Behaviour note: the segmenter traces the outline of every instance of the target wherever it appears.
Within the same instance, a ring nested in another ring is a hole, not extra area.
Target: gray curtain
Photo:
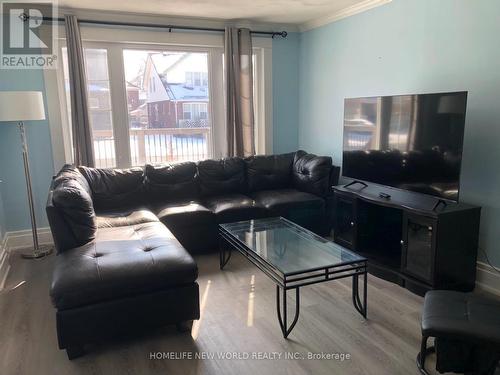
[[[74,157],[74,164],[93,167],[95,163],[93,149],[93,142],[88,110],[87,88],[84,55],[79,26],[76,16],[70,15],[65,15],[65,23],[67,46],[69,73],[70,93],[72,126],[72,134]]]
[[[252,57],[252,43],[250,30],[226,27],[225,32],[225,50],[224,54],[225,72],[226,102],[227,146],[229,156],[238,156],[242,157],[256,154],[255,153],[254,120],[253,101],[253,80]]]

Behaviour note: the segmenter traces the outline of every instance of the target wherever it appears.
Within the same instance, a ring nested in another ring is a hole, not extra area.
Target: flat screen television
[[[460,172],[462,155],[466,110],[467,92],[442,93],[356,98],[345,99],[344,107],[343,152],[342,175],[349,178],[427,194],[458,202]]]

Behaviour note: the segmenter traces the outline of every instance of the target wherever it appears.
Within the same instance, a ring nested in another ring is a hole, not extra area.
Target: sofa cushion
[[[54,238],[59,251],[63,251],[69,246],[80,246],[94,239],[97,231],[97,222],[92,200],[86,189],[83,187],[77,179],[61,179],[57,181],[57,186],[53,189],[49,195],[50,202],[47,208],[47,213],[51,224],[51,228],[55,231]]]
[[[103,211],[117,209],[122,209],[128,207],[141,207],[144,203],[144,173],[143,169],[138,167],[126,169],[108,169],[92,168],[80,166],[79,169],[87,181],[90,187],[96,211]]]
[[[204,205],[210,209],[216,216],[217,223],[224,223],[240,221],[259,218],[266,217],[268,214],[264,207],[256,202],[250,197],[240,194],[227,194],[206,198],[204,201]]]
[[[247,175],[248,190],[251,192],[255,191],[287,188],[291,186],[292,166],[295,153],[287,153],[289,154],[271,155],[262,155],[252,156],[245,159]]]
[[[149,201],[159,202],[174,201],[185,199],[196,199],[199,194],[199,189],[196,177],[197,171],[195,163],[189,162],[180,163],[161,166],[146,165],[145,169],[146,183],[146,189]]]
[[[303,227],[322,235],[326,234],[325,200],[313,194],[292,189],[282,189],[278,190],[262,191],[251,194],[255,201],[263,206],[269,211],[271,216],[281,216],[294,222]]]
[[[191,253],[208,253],[218,249],[218,229],[215,214],[197,201],[179,201],[157,206],[155,211],[160,220],[168,227],[183,246]]]
[[[332,164],[332,160],[331,157],[317,156],[313,154],[309,154],[304,151],[300,150],[295,155],[293,166],[293,184],[296,189],[323,197],[327,196],[330,189],[329,183]]]
[[[156,215],[148,209],[144,208],[143,209],[127,210],[117,210],[104,212],[100,212],[97,216],[97,224],[98,228],[107,228],[140,224],[151,222],[157,222],[159,221]]]
[[[282,189],[278,190],[259,191],[251,194],[251,196],[255,201],[278,216],[283,214],[291,210],[303,209],[322,210],[325,206],[325,200],[313,194],[292,189]]]
[[[157,206],[155,209],[156,214],[160,220],[162,222],[166,225],[188,226],[203,225],[215,221],[214,213],[198,202],[194,201],[179,201],[177,202],[173,202],[166,204]]]
[[[53,179],[52,185],[52,189],[56,189],[62,182],[69,180],[74,180],[79,183],[82,188],[91,196],[92,192],[88,183],[86,179],[74,165],[66,164],[61,169],[58,173]]]
[[[58,255],[56,259],[51,288],[51,296],[54,306],[60,310],[146,293],[195,282],[198,273],[196,264],[191,256],[164,225],[158,222],[153,222],[138,225],[99,229],[96,240],[81,247],[72,249]]]
[[[246,190],[245,165],[243,159],[234,157],[236,158],[228,158],[217,160],[208,160],[200,161],[197,166],[200,183],[201,193],[204,196],[208,196],[219,195],[229,193],[242,193]]]

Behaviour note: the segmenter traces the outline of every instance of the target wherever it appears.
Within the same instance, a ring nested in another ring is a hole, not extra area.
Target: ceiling
[[[150,14],[207,18],[227,20],[243,20],[252,22],[267,23],[293,24],[300,25],[331,15],[341,15],[353,10],[372,7],[384,2],[380,0],[140,0],[59,0],[60,7]]]

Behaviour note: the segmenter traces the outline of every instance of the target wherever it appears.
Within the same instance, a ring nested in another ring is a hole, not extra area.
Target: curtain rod
[[[136,23],[113,21],[104,21],[84,19],[79,19],[78,22],[81,23],[94,24],[112,26],[128,26],[150,28],[158,28],[167,29],[170,33],[173,29],[184,30],[194,30],[198,31],[219,32],[225,32],[225,29],[221,28],[214,28],[196,27],[190,26],[168,25],[158,24],[140,23]],[[273,38],[280,35],[283,39],[287,37],[287,32],[285,31],[276,32],[270,31],[251,31],[251,34],[260,35],[269,35]],[[43,21],[56,22],[64,22],[64,18],[41,17]],[[30,16],[26,14],[23,14],[20,16],[23,21],[29,20]]]

